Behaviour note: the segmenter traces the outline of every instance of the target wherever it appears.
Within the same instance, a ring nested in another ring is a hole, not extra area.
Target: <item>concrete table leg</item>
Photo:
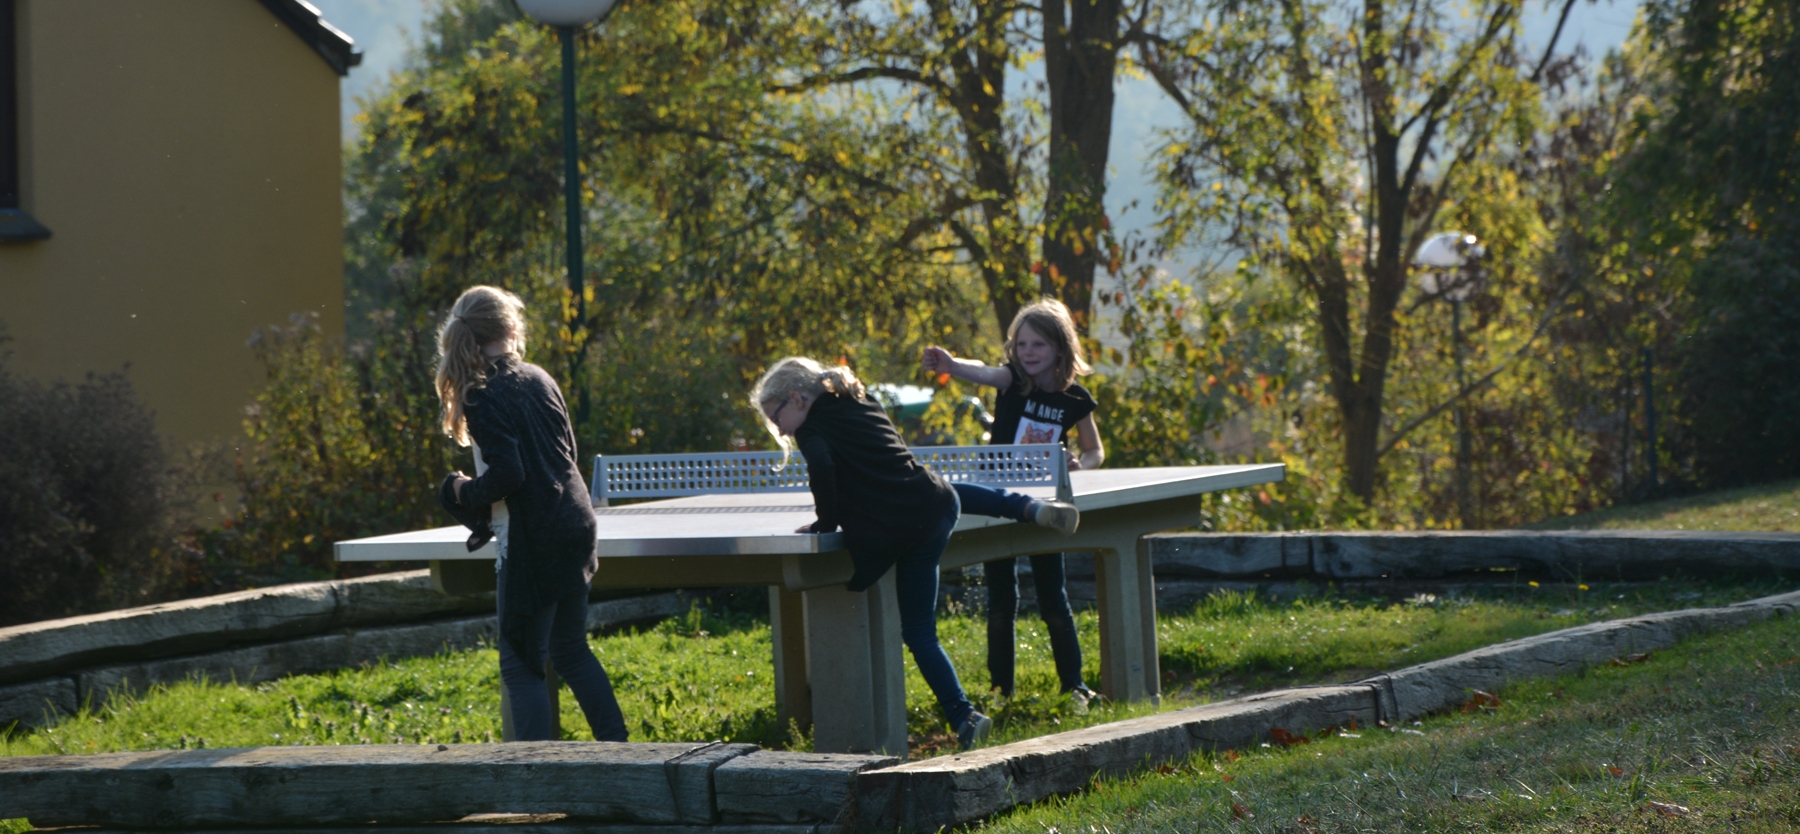
[[[811,728],[813,721],[812,695],[807,675],[807,653],[804,600],[801,592],[789,591],[783,586],[769,586],[769,597],[778,723],[785,729],[791,722],[804,732]]]
[[[1140,536],[1117,542],[1113,548],[1099,549],[1095,555],[1096,583],[1100,621],[1101,683],[1103,694],[1116,701],[1160,700],[1160,673],[1157,649],[1155,596],[1152,567],[1147,543]]]
[[[807,639],[807,669],[814,703],[820,705],[814,716],[814,751],[833,753],[879,753],[906,756],[906,720],[902,651],[894,576],[891,572],[866,592],[854,593],[835,587],[802,592]]]

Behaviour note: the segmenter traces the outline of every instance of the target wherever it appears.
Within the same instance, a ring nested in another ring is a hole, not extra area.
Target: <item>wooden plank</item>
[[[1509,530],[1378,533],[1178,534],[1153,537],[1152,550],[1157,569],[1165,574],[1207,577],[1258,577],[1317,576],[1342,579],[1433,578],[1497,569],[1580,580],[1642,580],[1677,574],[1775,576],[1800,573],[1800,533],[1728,533],[1685,531],[1588,531],[1538,532]]]
[[[111,665],[82,671],[76,675],[81,699],[99,706],[114,695],[139,692],[157,683],[175,683],[195,677],[248,684],[272,680],[296,674],[312,674],[392,659],[433,655],[443,651],[471,648],[495,638],[495,620],[491,615],[418,624],[356,630],[216,652]]]
[[[16,721],[22,727],[47,726],[76,711],[79,700],[76,680],[68,677],[56,677],[27,683],[0,686],[0,728]]]
[[[202,652],[265,639],[286,639],[345,627],[402,621],[463,612],[492,611],[492,601],[447,598],[431,588],[426,570],[353,579],[294,584],[1,628],[0,638],[0,683],[30,680],[99,663]]]
[[[285,747],[0,758],[0,818],[28,818],[38,827],[86,824],[141,828],[350,824],[371,822],[406,823],[451,820],[478,813],[564,814],[575,819],[664,824],[709,824],[714,822],[713,773],[720,764],[757,749],[745,744],[658,744],[591,742],[534,742],[505,744]]]
[[[845,813],[852,808],[857,773],[898,764],[903,760],[891,756],[759,751],[729,760],[715,771],[715,795],[721,822],[728,824],[781,822],[842,823]]]

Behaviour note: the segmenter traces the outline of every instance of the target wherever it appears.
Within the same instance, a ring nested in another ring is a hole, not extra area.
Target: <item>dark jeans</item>
[[[1084,688],[1081,651],[1065,584],[1064,554],[1056,553],[1030,556],[1040,613],[1046,624],[1062,693]],[[987,562],[984,567],[989,596],[988,615],[988,667],[992,685],[1010,698],[1015,692],[1017,590],[1016,557]],[[1013,519],[1029,523],[1031,496],[976,484],[954,483],[965,513]]]
[[[537,614],[534,635],[543,654],[572,691],[587,720],[596,741],[627,741],[627,728],[607,674],[588,646],[586,631],[588,590],[584,587],[568,593]],[[532,669],[516,656],[505,634],[499,641],[501,676],[510,700],[515,741],[552,740],[551,701],[543,669]],[[498,580],[500,587],[497,599],[504,600],[507,571],[502,567]]]
[[[1064,553],[1030,555],[1040,615],[1045,622],[1062,693],[1084,688],[1081,650],[1065,583]],[[985,562],[984,571],[988,592],[988,668],[992,685],[1010,698],[1015,692],[1016,639],[1015,624],[1018,602],[1016,557]]]
[[[940,559],[960,513],[959,506],[944,517],[927,542],[915,550],[900,556],[895,564],[896,588],[902,638],[926,682],[938,700],[941,711],[952,728],[960,728],[974,711],[954,668],[938,639],[935,612],[938,596]]]

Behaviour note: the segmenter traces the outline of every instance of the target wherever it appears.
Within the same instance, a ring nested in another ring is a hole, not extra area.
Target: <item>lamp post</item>
[[[1475,236],[1456,232],[1436,235],[1426,241],[1415,255],[1415,264],[1425,268],[1420,277],[1420,288],[1429,296],[1441,297],[1450,301],[1452,309],[1452,349],[1456,372],[1458,401],[1452,410],[1458,438],[1456,460],[1456,489],[1459,515],[1464,529],[1468,529],[1477,522],[1470,482],[1471,440],[1465,394],[1467,386],[1463,355],[1460,316],[1461,303],[1474,291],[1479,275],[1478,261],[1487,253]]]
[[[575,34],[577,29],[603,19],[613,8],[616,0],[515,0],[520,10],[538,22],[557,28],[561,49],[562,123],[565,199],[567,280],[573,299],[574,319],[568,324],[572,335],[585,320],[585,295],[581,233],[581,201],[579,165],[576,140],[576,65]],[[580,378],[581,355],[578,351],[569,357],[569,386],[576,394],[576,424],[584,423],[588,413],[588,393]],[[545,676],[550,695],[553,737],[560,737],[559,680],[553,667],[546,661]],[[513,740],[510,698],[503,684],[501,694],[504,740]]]
[[[603,19],[613,9],[616,0],[516,0],[520,10],[540,23],[556,27],[561,45],[562,133],[565,197],[567,278],[574,305],[574,320],[570,322],[571,334],[585,319],[585,293],[581,236],[581,201],[579,164],[576,140],[576,63],[575,34],[577,29]],[[578,391],[577,423],[587,416],[588,399],[585,387],[578,385],[579,354],[570,357],[570,386]]]

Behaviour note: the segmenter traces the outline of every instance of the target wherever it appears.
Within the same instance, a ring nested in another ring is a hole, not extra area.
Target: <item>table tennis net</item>
[[[740,452],[651,455],[597,455],[590,495],[595,506],[609,506],[614,500],[773,492],[803,492],[809,489],[805,460],[794,454],[783,467],[781,452]],[[1004,487],[1040,486],[1067,489],[1067,456],[1060,444],[1025,444],[1021,445],[916,447],[911,450],[920,463],[950,482],[969,482]]]

